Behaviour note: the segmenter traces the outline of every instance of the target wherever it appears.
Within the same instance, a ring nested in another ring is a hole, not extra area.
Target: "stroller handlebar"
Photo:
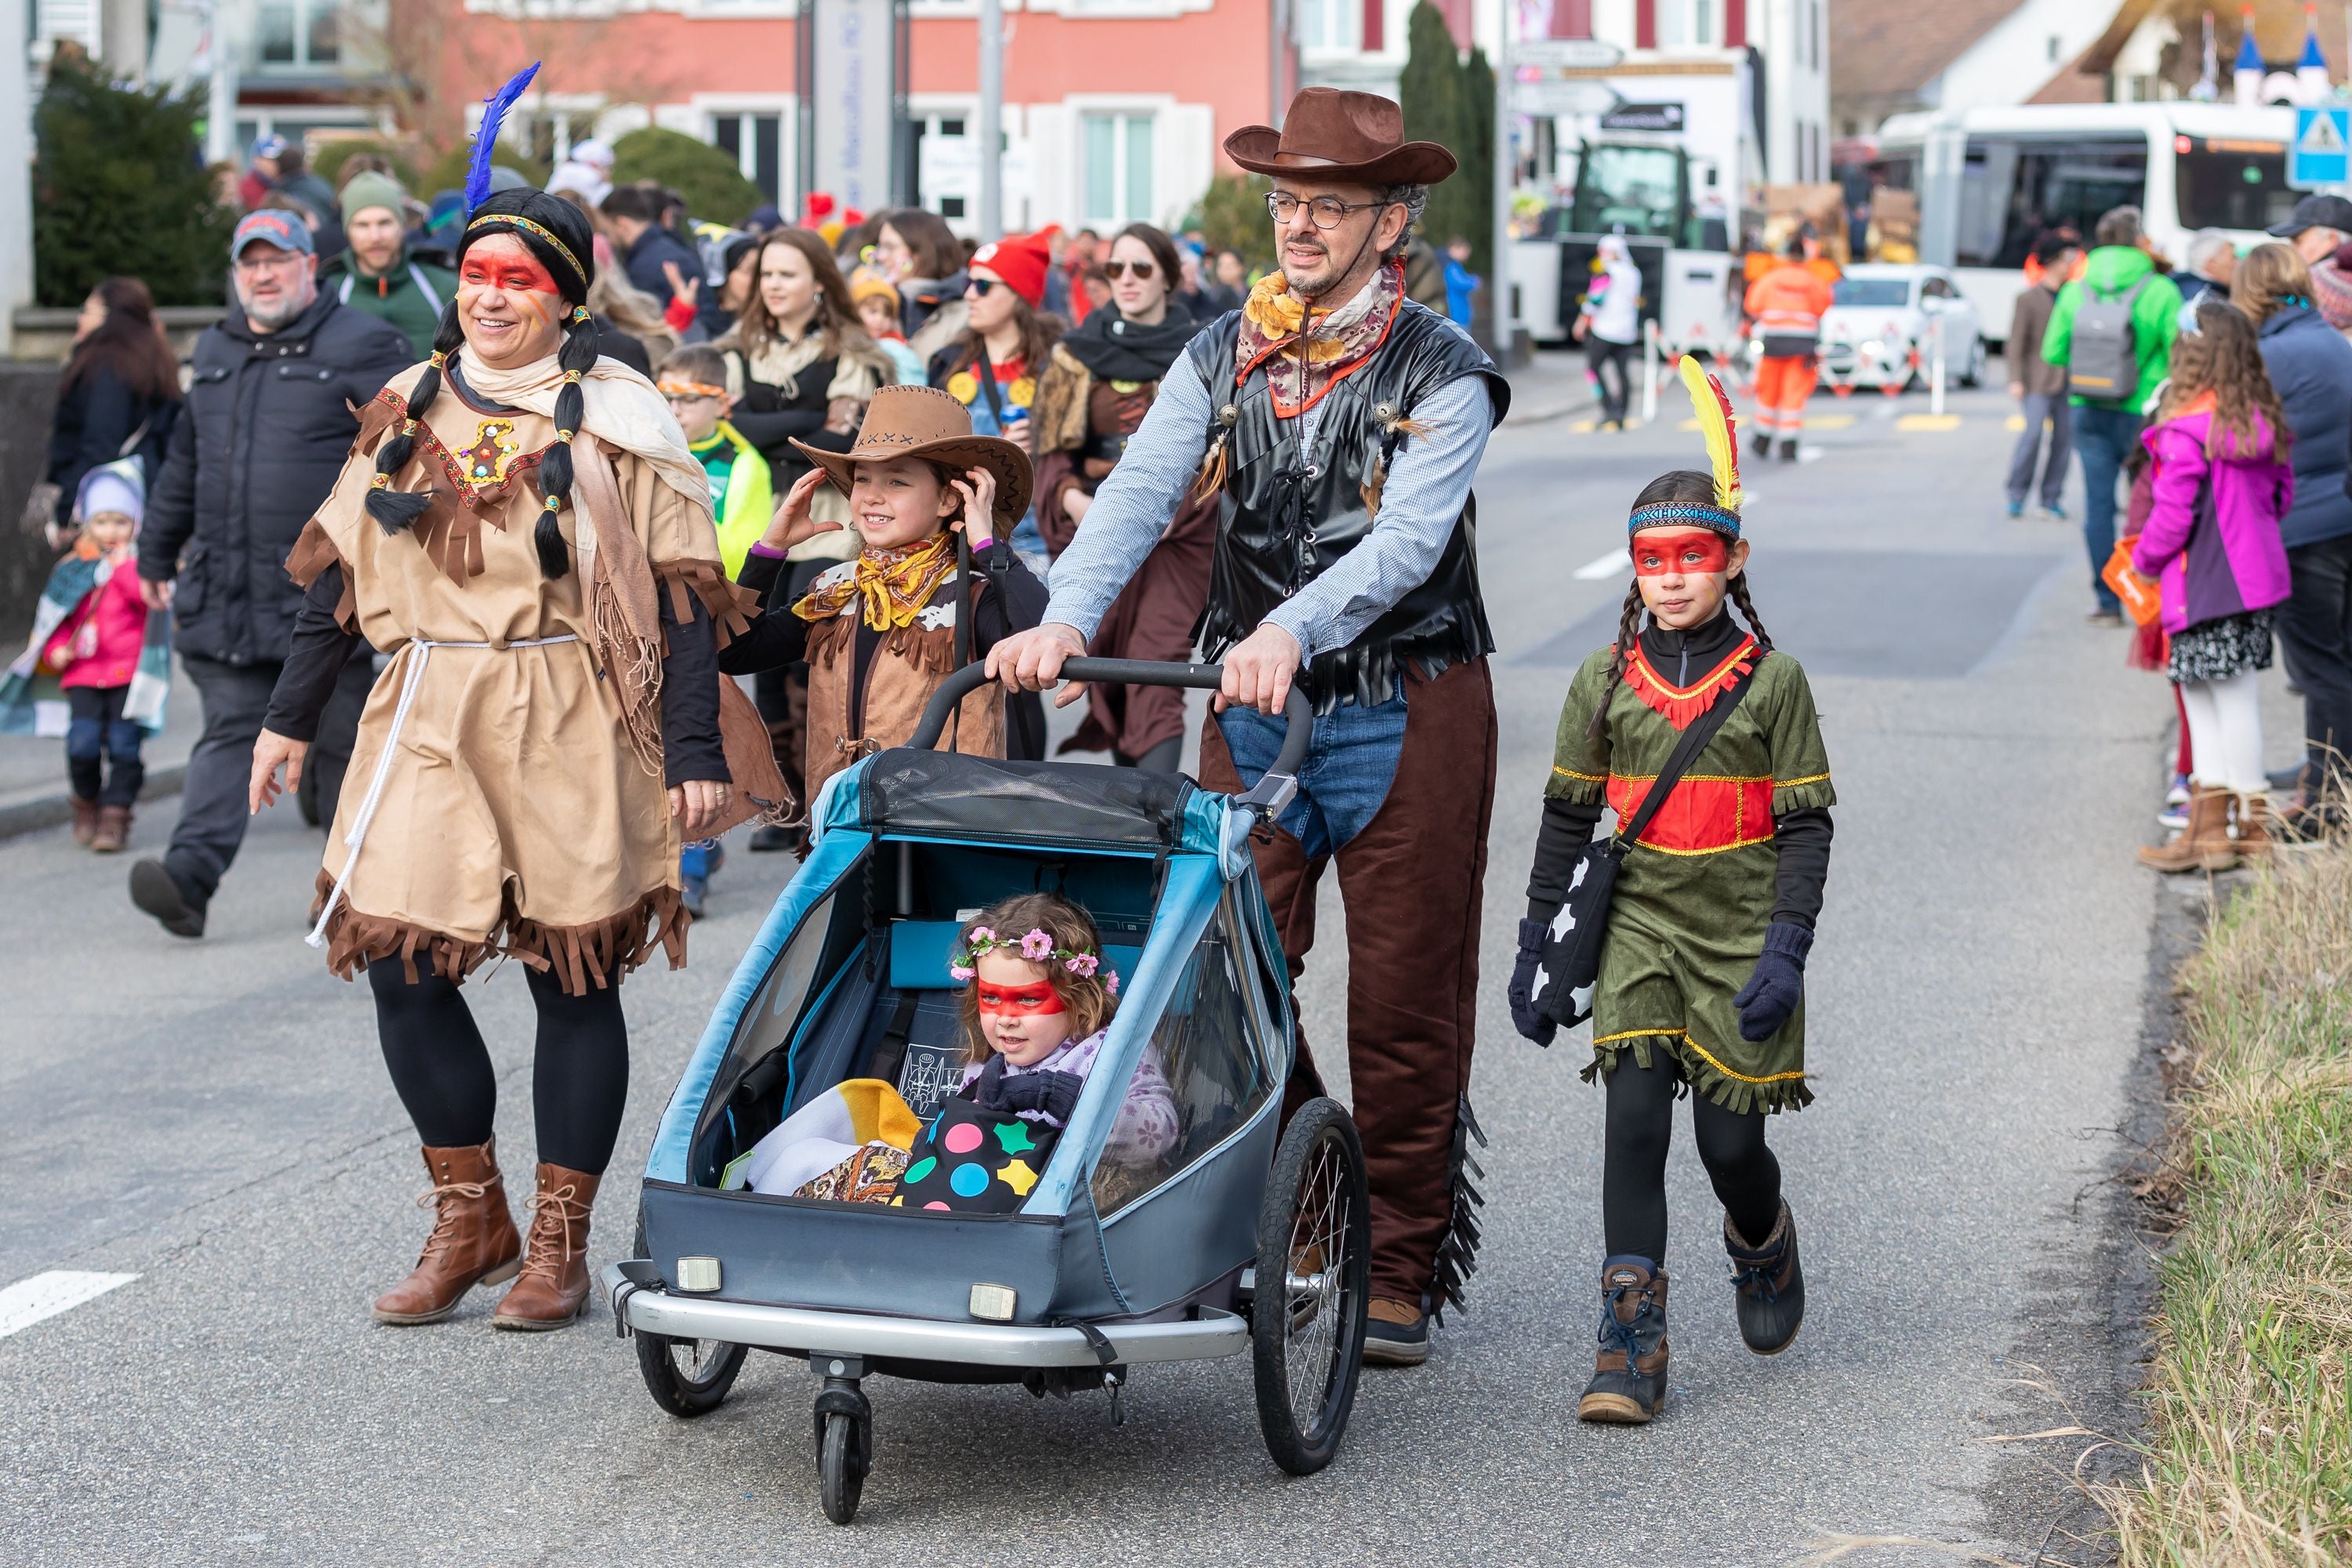
[[[1296,773],[1304,760],[1311,736],[1312,705],[1295,683],[1287,693],[1284,710],[1287,731],[1274,766],[1235,803],[1267,820],[1278,815],[1297,794]],[[1222,666],[1113,658],[1073,658],[1062,664],[1062,676],[1066,680],[1215,689],[1222,684]],[[952,672],[936,689],[908,744],[911,749],[935,748],[957,703],[989,681],[984,666],[975,662]]]

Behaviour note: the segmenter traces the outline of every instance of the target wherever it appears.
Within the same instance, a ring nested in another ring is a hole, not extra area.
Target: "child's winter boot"
[[[1792,1215],[1783,1201],[1772,1229],[1760,1246],[1748,1246],[1727,1215],[1724,1226],[1724,1242],[1733,1268],[1738,1318],[1743,1341],[1756,1354],[1773,1355],[1785,1349],[1796,1337],[1803,1316],[1804,1290]]]
[[[1667,1389],[1669,1356],[1665,1310],[1668,1279],[1664,1271],[1642,1256],[1619,1254],[1605,1260],[1601,1271],[1602,1310],[1595,1373],[1581,1395],[1577,1412],[1581,1421],[1643,1425],[1662,1410]]]

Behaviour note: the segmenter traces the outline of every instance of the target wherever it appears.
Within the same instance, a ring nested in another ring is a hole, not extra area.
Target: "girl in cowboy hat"
[[[951,395],[928,386],[889,386],[876,392],[852,448],[846,454],[793,442],[815,466],[791,489],[764,537],[751,546],[738,582],[765,597],[781,574],[785,552],[810,538],[843,526],[810,515],[816,486],[828,481],[845,495],[863,545],[857,556],[824,572],[798,600],[772,599],[754,626],[720,653],[721,670],[740,675],[805,658],[812,669],[804,773],[811,802],[825,781],[861,757],[907,742],[940,680],[1013,632],[1038,624],[1045,591],[1005,543],[1028,506],[1033,479],[1028,456],[1007,439],[972,435],[971,415]],[[1034,697],[1007,705],[1002,688],[991,684],[965,699],[949,731],[955,751],[1034,758],[1043,752],[1043,706]]]

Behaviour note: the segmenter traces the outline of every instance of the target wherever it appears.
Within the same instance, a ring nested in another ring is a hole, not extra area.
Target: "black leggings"
[[[1622,424],[1627,414],[1631,393],[1629,363],[1638,345],[1628,343],[1617,343],[1599,337],[1596,333],[1588,333],[1586,344],[1588,369],[1602,401],[1602,419]]]
[[[420,979],[411,985],[399,961],[373,962],[366,970],[376,999],[382,1049],[396,1089],[427,1147],[462,1147],[486,1143],[493,1132],[498,1082],[484,1040],[457,986],[420,962]],[[568,996],[551,973],[526,971],[538,1020],[532,1090],[539,1160],[593,1175],[604,1172],[616,1142],[628,1089],[628,1035],[616,984]]]
[[[1664,1050],[1654,1048],[1652,1067],[1643,1069],[1628,1049],[1604,1079],[1607,1097],[1602,1201],[1606,1246],[1610,1256],[1632,1254],[1664,1264],[1668,1231],[1664,1176],[1679,1072]],[[1690,1097],[1697,1150],[1719,1200],[1740,1237],[1752,1243],[1762,1242],[1778,1220],[1781,1177],[1777,1161],[1766,1144],[1763,1112],[1730,1112],[1694,1092]]]

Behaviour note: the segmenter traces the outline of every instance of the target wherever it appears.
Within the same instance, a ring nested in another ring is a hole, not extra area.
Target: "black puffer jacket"
[[[194,353],[194,378],[139,536],[138,571],[149,581],[175,580],[175,630],[183,651],[239,664],[284,660],[302,595],[283,569],[286,554],[334,484],[358,430],[355,413],[413,360],[408,338],[391,323],[322,295],[303,314],[274,333],[256,333],[237,308],[199,337]]]

